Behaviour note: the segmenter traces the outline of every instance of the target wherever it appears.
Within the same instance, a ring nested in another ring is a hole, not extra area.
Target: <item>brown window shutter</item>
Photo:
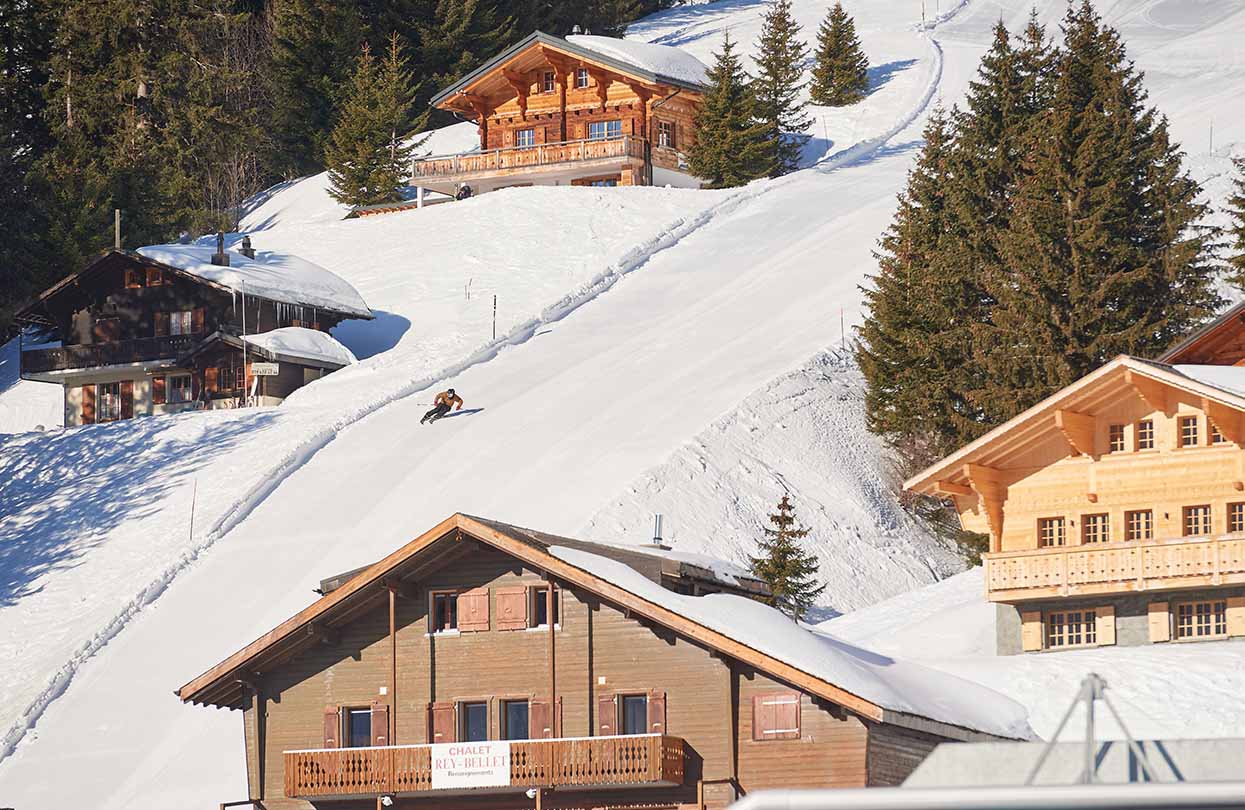
[[[515,630],[527,628],[528,622],[528,589],[522,586],[499,588],[495,590],[497,614],[496,630]]]
[[[120,395],[120,418],[125,419],[133,418],[134,414],[134,401],[133,380],[122,380],[119,385]]]
[[[1165,642],[1170,640],[1171,634],[1169,604],[1165,602],[1151,602],[1148,606],[1148,622],[1149,634],[1151,642]]]
[[[335,706],[326,706],[324,710],[323,721],[323,748],[340,748],[341,719],[339,709]]]
[[[457,611],[458,629],[462,632],[474,632],[487,631],[489,627],[489,592],[487,588],[480,588],[458,594],[457,599]]]
[[[800,694],[793,692],[761,694],[753,697],[753,740],[799,739],[801,733],[800,720]]]
[[[376,746],[385,746],[390,745],[389,726],[389,705],[373,700],[371,707],[371,745]]]
[[[1036,651],[1041,650],[1043,646],[1042,642],[1043,628],[1042,615],[1040,611],[1023,611],[1021,615],[1021,631],[1022,651]]]
[[[445,702],[436,702],[429,705],[429,743],[439,743],[456,742],[455,707],[453,703]]]
[[[612,694],[599,694],[597,700],[597,718],[598,736],[611,736],[617,734],[617,709],[616,696]]]
[[[170,327],[170,313],[166,312],[156,312],[154,315],[154,335],[157,337],[169,335]]]
[[[200,307],[193,310],[192,317],[192,331],[196,334],[201,334],[206,331],[205,320],[205,309]]]
[[[215,393],[219,390],[218,381],[218,369],[214,367],[209,367],[204,370],[204,383],[206,391],[210,393]]]
[[[151,380],[153,404],[160,405],[166,404],[167,398],[166,377],[162,375],[153,377]]]
[[[673,149],[677,149],[677,124],[672,120],[669,124],[669,142],[668,146]]]
[[[752,739],[756,741],[767,739],[767,734],[775,727],[774,707],[765,701],[765,695],[754,695],[752,702]]]
[[[88,384],[81,387],[81,420],[82,424],[91,424],[95,422],[95,410],[96,388],[94,384]]]
[[[666,734],[666,692],[658,690],[649,690],[647,697],[647,723],[649,733]]]
[[[531,698],[529,705],[529,739],[546,739],[554,737],[554,731],[553,714],[550,700],[546,697]]]

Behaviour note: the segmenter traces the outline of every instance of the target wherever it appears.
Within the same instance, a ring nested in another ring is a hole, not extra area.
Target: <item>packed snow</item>
[[[303,327],[284,327],[272,331],[242,337],[246,343],[276,354],[313,361],[329,363],[338,366],[346,366],[357,362],[355,355],[328,333]]]
[[[634,66],[657,76],[695,85],[706,85],[708,68],[696,57],[676,47],[601,36],[575,34],[565,37],[568,42],[582,48]]]
[[[21,342],[16,337],[0,346],[0,452],[3,448],[4,434],[56,428],[63,424],[63,395],[60,387],[37,382],[20,379],[20,356]]]

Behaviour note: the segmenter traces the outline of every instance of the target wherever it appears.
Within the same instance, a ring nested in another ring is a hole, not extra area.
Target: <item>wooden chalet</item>
[[[324,581],[319,600],[176,691],[183,701],[242,711],[250,804],[265,808],[372,808],[377,806],[459,808],[722,808],[747,791],[768,788],[898,784],[938,742],[1027,735],[1023,708],[994,692],[954,677],[893,661],[808,630],[755,600],[765,586],[661,550],[608,546],[557,537],[480,518],[454,515],[374,565]]]
[[[536,31],[432,98],[433,106],[478,123],[480,142],[478,152],[422,158],[413,161],[411,185],[454,195],[464,184],[477,193],[508,187],[530,185],[649,185],[699,187],[701,182],[687,171],[683,152],[694,137],[694,117],[702,99],[706,67],[690,55],[673,47],[579,34],[562,38]]]
[[[46,290],[16,314],[17,320],[43,336],[41,345],[21,347],[21,378],[62,385],[64,392],[64,425],[72,426],[199,408],[236,407],[242,403],[277,404],[292,390],[354,359],[326,333],[344,319],[373,317],[362,300],[348,284],[325,269],[293,257],[267,253],[220,251],[190,246],[161,246],[140,251],[112,250]],[[277,357],[254,340],[283,327],[324,333],[304,343],[328,343],[339,351]],[[246,334],[248,351],[238,336]]]

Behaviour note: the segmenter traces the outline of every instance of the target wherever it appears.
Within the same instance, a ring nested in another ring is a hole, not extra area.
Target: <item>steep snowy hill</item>
[[[0,442],[5,434],[60,427],[63,422],[63,401],[60,389],[53,386],[19,379],[19,355],[20,345],[17,338],[0,345]]]

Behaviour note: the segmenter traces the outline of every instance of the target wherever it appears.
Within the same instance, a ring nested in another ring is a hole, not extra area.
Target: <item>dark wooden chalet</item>
[[[265,808],[563,808],[720,808],[750,790],[898,784],[940,741],[1022,736],[1028,731],[1022,708],[995,693],[951,676],[924,670],[890,680],[891,661],[802,628],[753,599],[765,590],[758,583],[738,580],[652,552],[578,541],[456,514],[379,562],[322,583],[318,601],[176,691],[182,701],[242,710],[250,804]]]

